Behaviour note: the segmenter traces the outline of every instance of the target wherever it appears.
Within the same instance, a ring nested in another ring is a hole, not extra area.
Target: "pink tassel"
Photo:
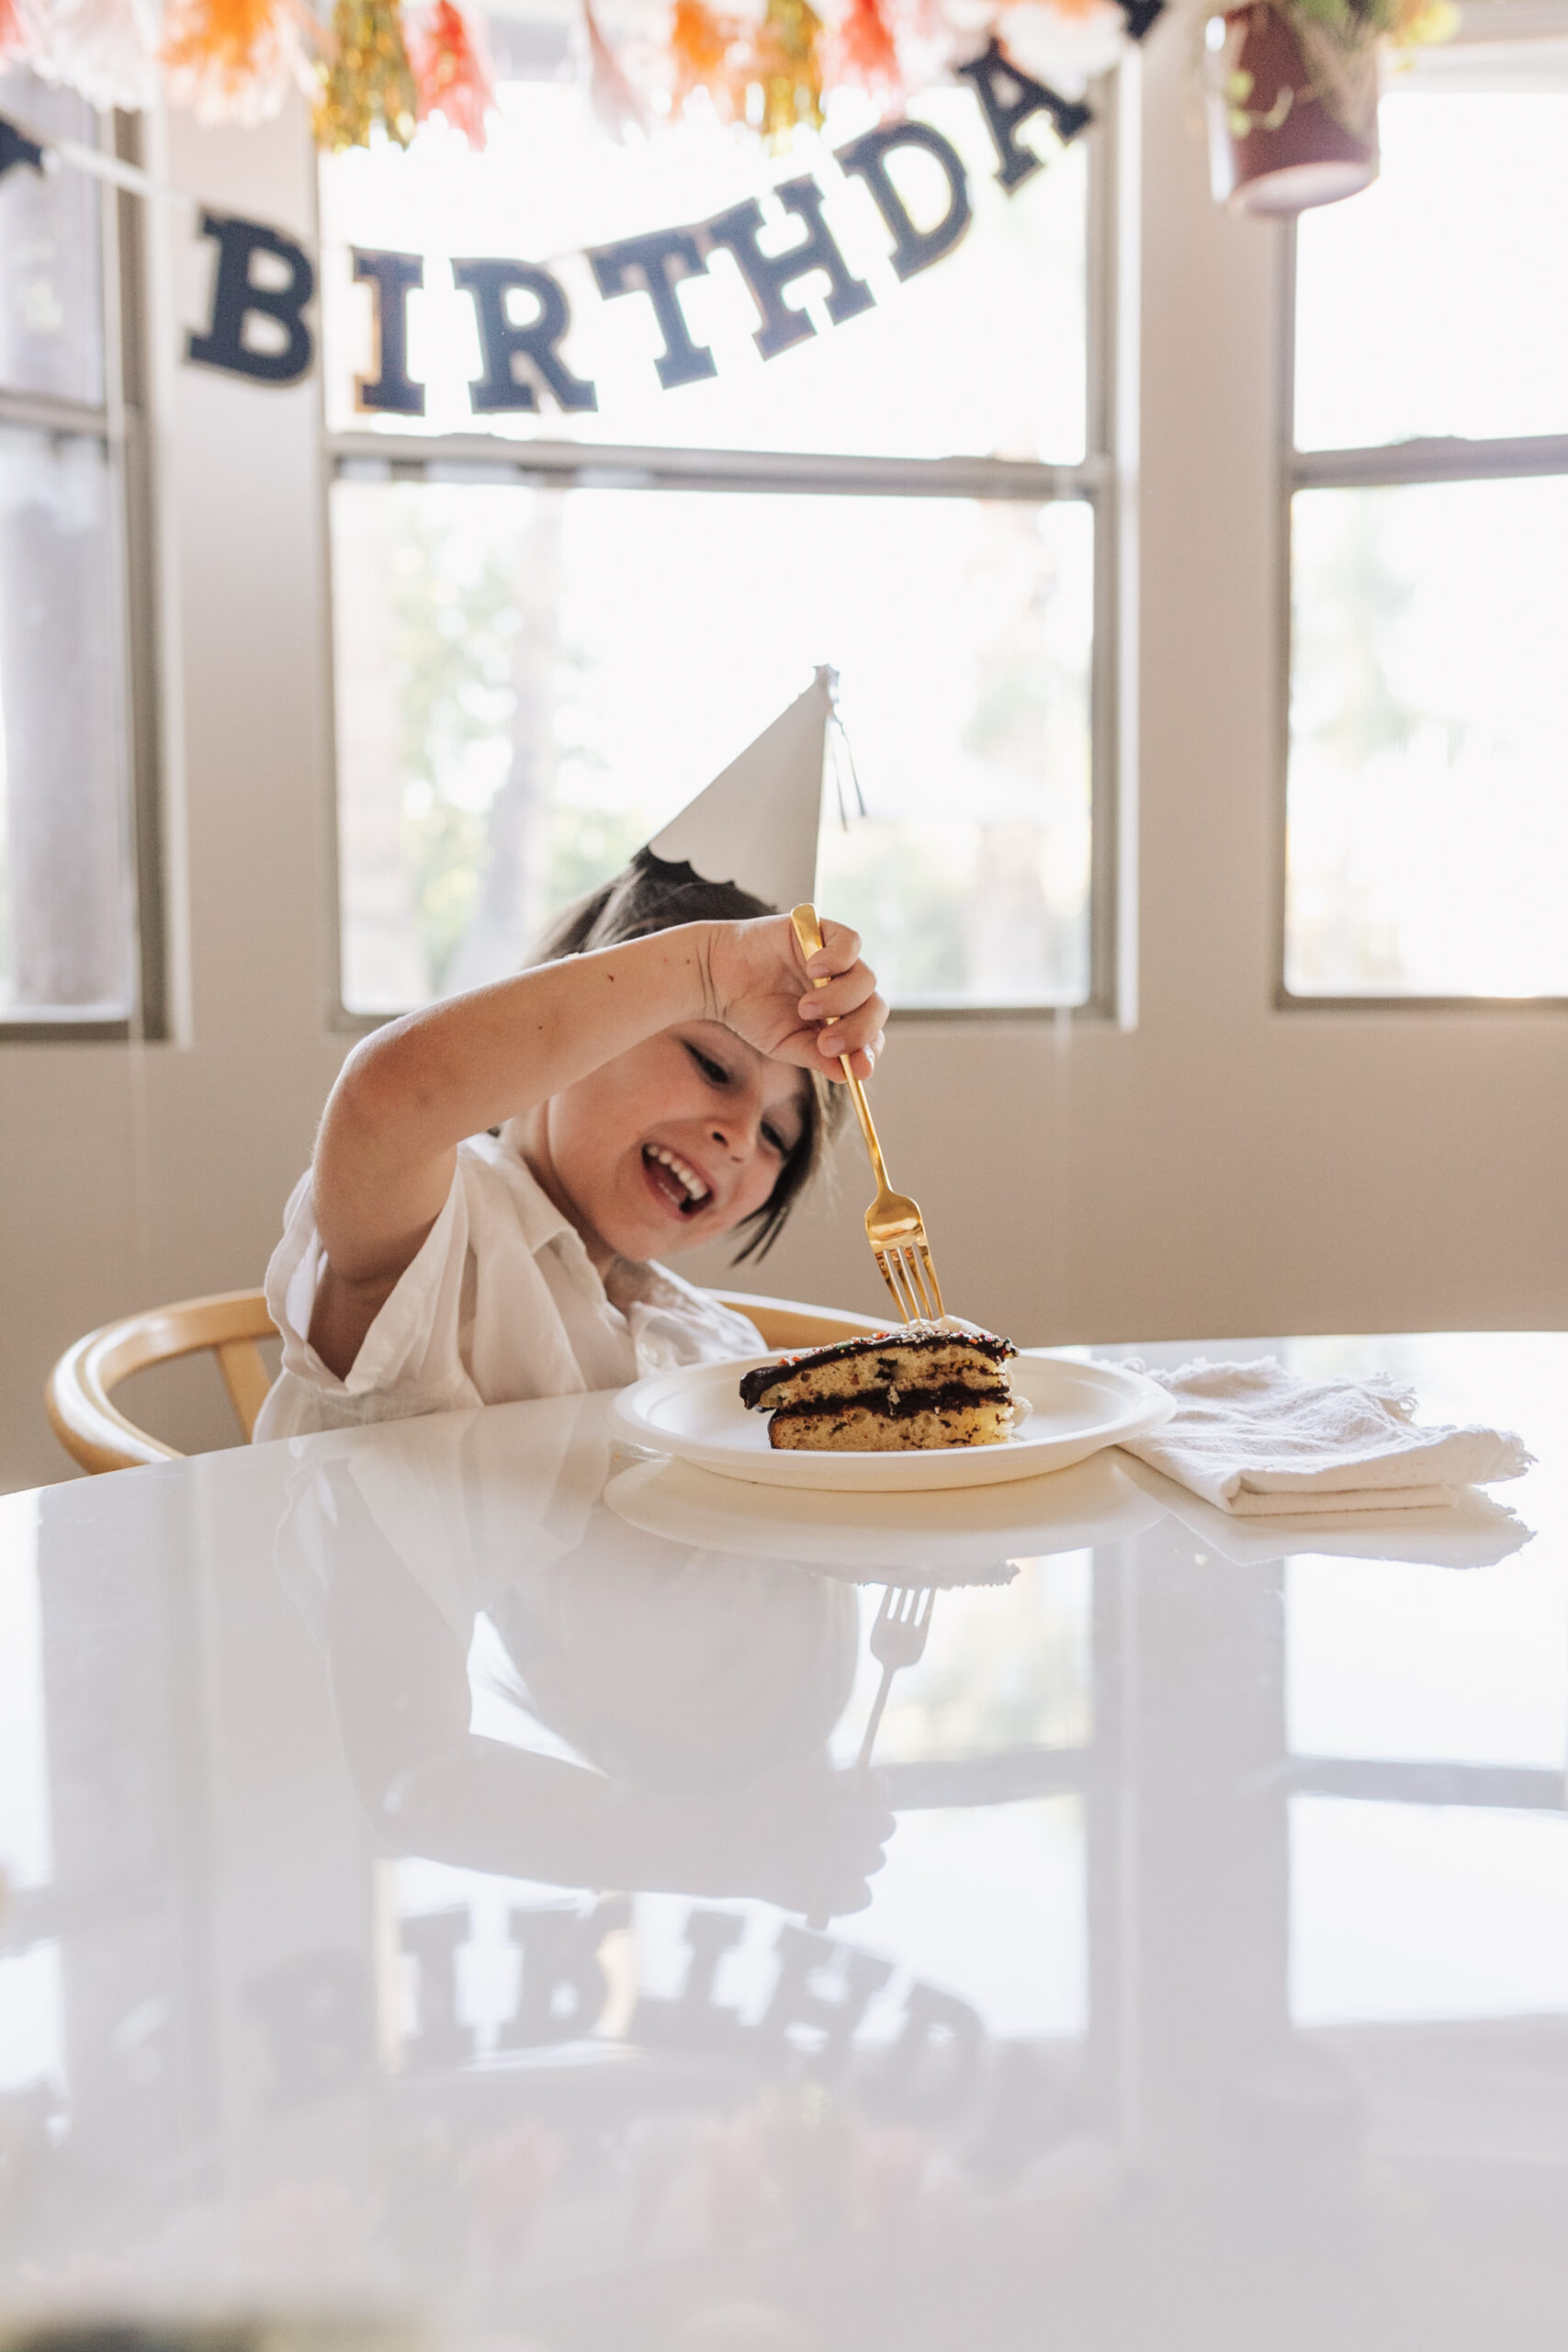
[[[631,130],[646,134],[649,119],[644,101],[630,82],[598,24],[591,0],[582,0],[582,13],[589,45],[591,105],[599,125],[610,135],[623,141]]]

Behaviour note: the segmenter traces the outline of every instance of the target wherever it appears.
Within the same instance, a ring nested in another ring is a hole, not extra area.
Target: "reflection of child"
[[[327,1104],[310,1175],[296,1189],[267,1277],[267,1305],[284,1338],[283,1371],[256,1423],[257,1439],[488,1403],[618,1386],[660,1365],[755,1351],[753,1328],[658,1264],[657,1258],[750,1227],[749,1249],[766,1249],[818,1159],[840,1053],[863,1079],[880,1048],[886,1007],[852,930],[826,922],[824,948],[804,967],[789,921],[732,886],[710,884],[647,853],[557,928],[538,966],[387,1024],[351,1054]]]
[[[521,1464],[507,1419],[473,1414],[436,1419],[389,1447],[356,1442],[346,1454],[315,1452],[302,1464],[278,1546],[278,1567],[327,1652],[345,1755],[356,1789],[387,1849],[556,1884],[759,1896],[795,1909],[845,1913],[863,1907],[891,1822],[877,1777],[833,1770],[827,1746],[853,1687],[860,1613],[852,1587],[793,1568],[689,1548],[634,1531],[596,1502],[607,1451],[599,1408],[582,1398],[540,1407],[536,1443]],[[473,1646],[481,1615],[492,1630],[489,1663]]]

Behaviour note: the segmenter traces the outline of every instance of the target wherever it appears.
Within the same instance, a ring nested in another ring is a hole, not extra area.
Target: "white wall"
[[[1187,102],[1183,29],[1167,23],[1147,42],[1143,208],[1138,1024],[1130,1032],[1060,1022],[906,1024],[877,1079],[875,1101],[896,1180],[921,1198],[952,1304],[1029,1340],[1568,1324],[1568,1266],[1559,1206],[1568,1123],[1568,1020],[1555,1011],[1280,1012],[1271,1006],[1276,640],[1278,232],[1214,211]],[[171,500],[181,784],[188,822],[188,1036],[169,1047],[0,1046],[0,1487],[65,1475],[38,1402],[48,1363],[72,1336],[137,1304],[257,1281],[344,1043],[326,1027],[325,783],[318,425],[314,387],[279,392],[173,369],[164,474]],[[223,137],[176,126],[175,174],[215,200],[306,230],[310,164],[299,124]],[[748,1285],[874,1308],[882,1303],[859,1228],[869,1187],[852,1131],[836,1195],[806,1213]],[[201,314],[203,277],[180,236],[182,319]]]

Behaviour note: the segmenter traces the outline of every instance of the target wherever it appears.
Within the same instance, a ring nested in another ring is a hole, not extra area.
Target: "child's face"
[[[542,1182],[579,1227],[592,1257],[646,1260],[689,1249],[724,1234],[765,1203],[805,1126],[808,1081],[801,1069],[763,1056],[719,1023],[695,1021],[659,1033],[550,1099],[534,1123],[530,1154]]]

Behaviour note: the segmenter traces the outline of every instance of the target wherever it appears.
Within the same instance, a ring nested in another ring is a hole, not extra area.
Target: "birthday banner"
[[[871,288],[854,274],[827,220],[824,188],[809,172],[775,185],[771,194],[802,232],[784,252],[762,250],[768,224],[755,197],[700,222],[653,232],[544,263],[481,255],[451,259],[452,283],[473,300],[482,370],[468,386],[474,416],[538,411],[542,394],[566,413],[598,411],[600,385],[575,373],[563,349],[573,321],[558,266],[570,258],[586,261],[599,300],[646,300],[662,342],[652,364],[665,393],[716,375],[714,353],[693,337],[679,297],[682,284],[706,274],[712,254],[729,254],[759,316],[753,342],[766,361],[815,336],[813,321],[785,297],[808,277],[826,280],[826,317],[836,327],[876,306]],[[316,366],[317,340],[307,313],[317,291],[317,265],[303,244],[265,222],[199,209],[199,229],[218,248],[209,320],[186,338],[186,360],[270,387],[299,384]],[[942,262],[964,238],[973,218],[966,165],[952,141],[928,121],[897,116],[833,152],[840,171],[864,187],[890,242],[889,262],[900,284]],[[1018,137],[1024,124],[1043,116],[1063,148],[1080,136],[1095,118],[1089,105],[1066,97],[1023,70],[993,36],[984,52],[952,70],[973,91],[996,157],[995,181],[1010,197],[1044,167],[1044,159]],[[426,388],[409,375],[408,301],[426,283],[422,254],[351,247],[352,276],[371,289],[376,374],[357,379],[356,404],[362,413],[422,417]],[[141,195],[170,194],[133,168],[94,151],[29,136],[22,125],[0,116],[0,179],[13,167],[45,171],[63,164],[94,172]],[[947,198],[939,217],[917,222],[892,175],[894,159],[917,153],[936,165]],[[1130,38],[1142,40],[1164,0],[1119,0]]]

